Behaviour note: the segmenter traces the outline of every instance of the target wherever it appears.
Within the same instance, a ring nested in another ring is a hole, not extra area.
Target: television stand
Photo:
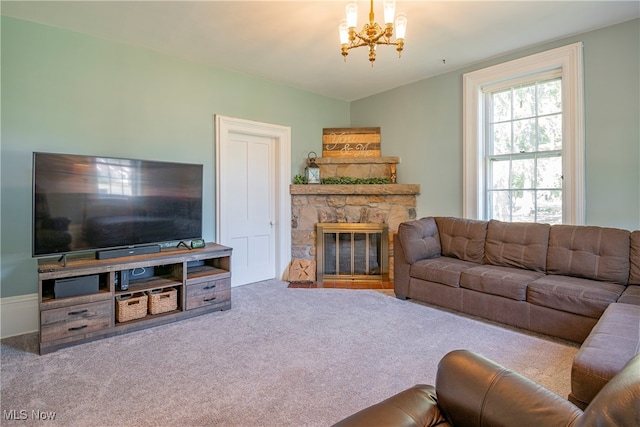
[[[216,311],[231,309],[231,248],[213,243],[207,243],[202,249],[164,248],[159,252],[134,255],[119,258],[97,259],[91,254],[64,257],[64,266],[54,259],[39,259],[38,264],[38,275],[40,326],[40,354],[50,353],[59,349],[103,338],[161,325]],[[139,270],[153,271],[151,275],[137,277],[127,273]],[[129,276],[127,289],[121,289],[121,279]]]

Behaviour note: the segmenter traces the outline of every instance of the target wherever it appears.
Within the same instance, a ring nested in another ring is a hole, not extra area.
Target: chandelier
[[[377,45],[395,45],[399,58],[403,49],[407,23],[406,15],[400,14],[395,18],[395,0],[383,0],[384,14],[384,28],[374,21],[373,0],[370,3],[369,23],[365,24],[360,32],[356,32],[357,18],[357,2],[353,1],[347,4],[346,9],[346,18],[340,22],[339,29],[341,45],[341,52],[345,62],[350,49],[366,46],[369,48],[369,60],[372,66],[376,58],[376,49]],[[394,30],[394,16],[395,20],[396,42],[391,40]]]

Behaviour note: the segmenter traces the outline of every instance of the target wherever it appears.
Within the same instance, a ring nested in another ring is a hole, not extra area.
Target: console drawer
[[[83,304],[61,308],[41,311],[41,319],[40,338],[41,342],[51,341],[105,329],[111,327],[112,309],[112,300],[108,300],[98,302]]]
[[[223,303],[230,301],[231,295],[230,282],[230,278],[225,278],[186,286],[186,308],[187,310],[205,306]]]

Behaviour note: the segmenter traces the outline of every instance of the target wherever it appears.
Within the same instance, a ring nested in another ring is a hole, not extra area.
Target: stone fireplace
[[[291,185],[290,192],[292,199],[292,260],[299,262],[306,262],[316,264],[317,246],[317,224],[384,224],[388,230],[387,237],[387,255],[380,262],[387,267],[389,280],[393,280],[393,239],[400,223],[416,218],[416,196],[420,190],[419,184],[368,184],[346,185],[339,184]],[[316,158],[322,177],[339,177],[370,178],[391,177],[399,161],[399,157],[384,157],[326,158]],[[357,244],[356,251],[363,251]],[[309,277],[314,282],[317,277]]]

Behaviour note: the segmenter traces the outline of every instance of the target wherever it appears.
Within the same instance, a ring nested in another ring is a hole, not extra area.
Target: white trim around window
[[[465,74],[463,80],[463,215],[467,218],[484,219],[485,205],[485,181],[483,161],[484,157],[484,123],[483,92],[487,87],[502,82],[524,78],[528,75],[560,69],[562,78],[563,128],[563,223],[581,225],[585,223],[584,178],[584,115],[582,42],[568,45]]]

